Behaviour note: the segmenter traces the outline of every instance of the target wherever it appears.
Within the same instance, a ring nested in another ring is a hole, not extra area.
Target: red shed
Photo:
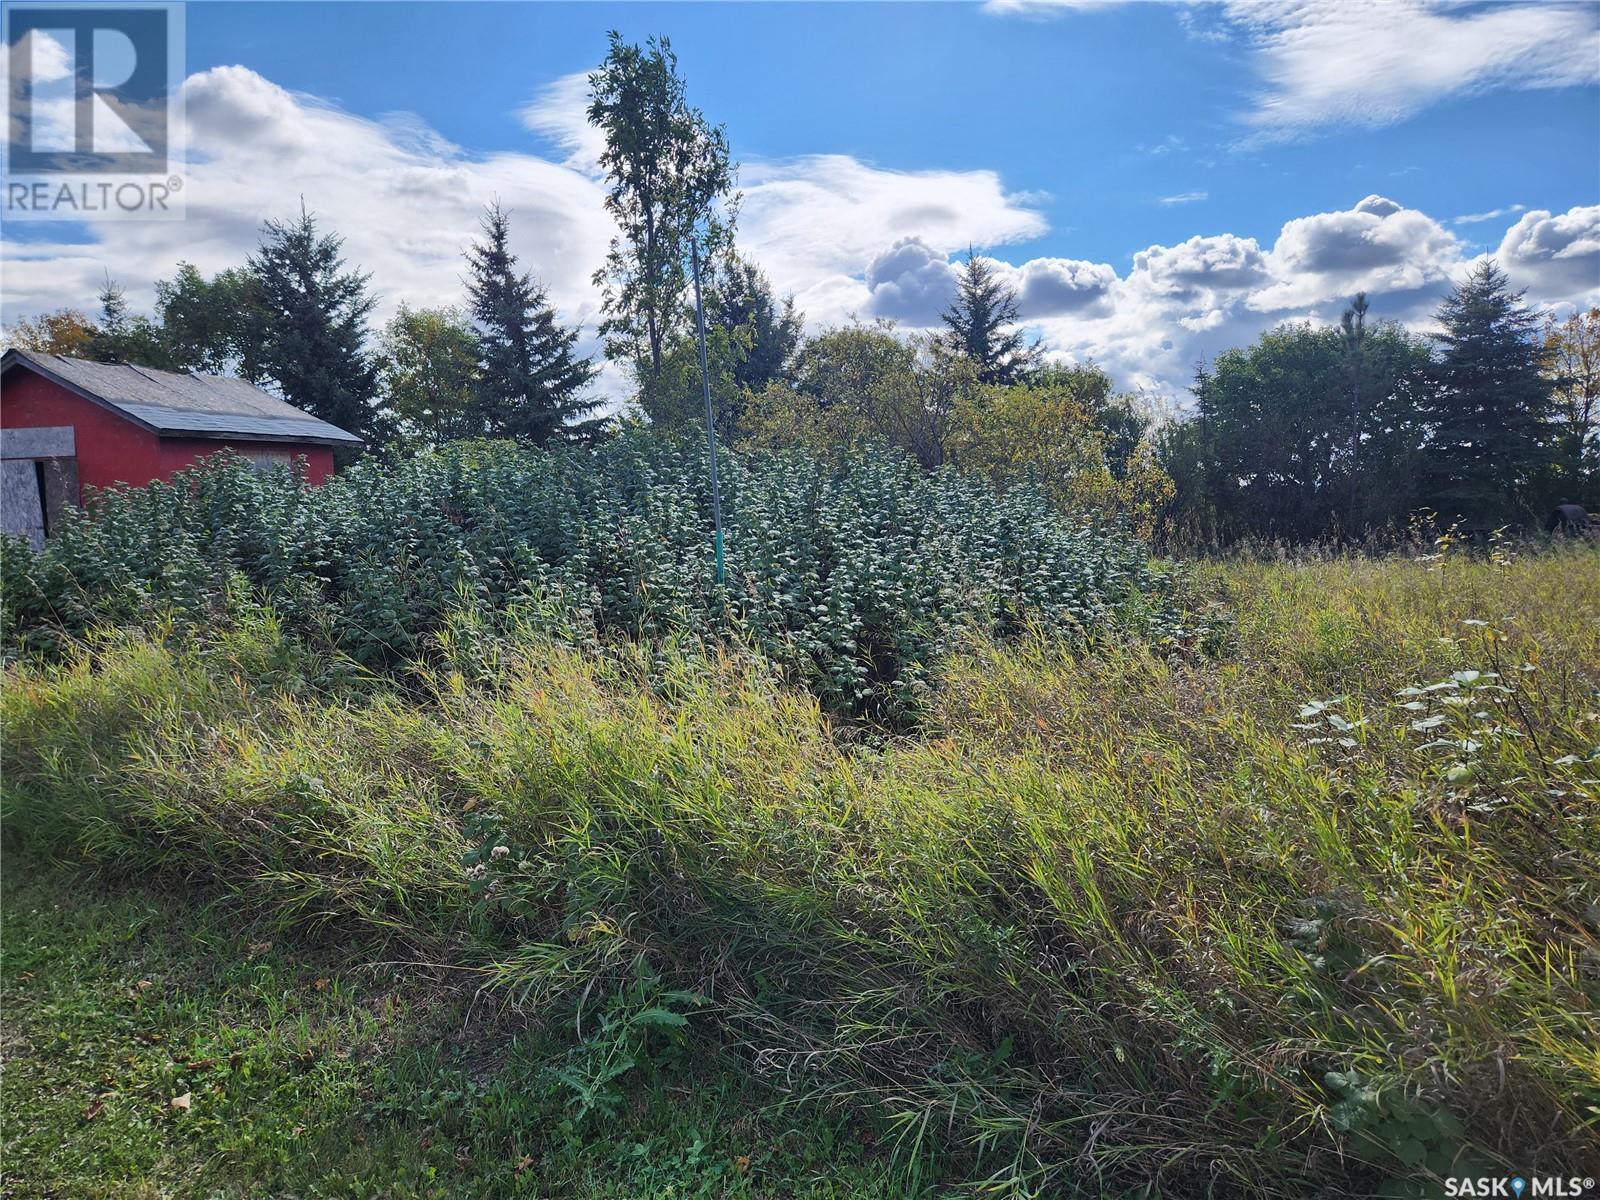
[[[4,352],[0,365],[0,528],[40,542],[64,504],[80,504],[82,486],[140,485],[168,477],[206,455],[228,448],[265,468],[305,457],[307,481],[320,485],[332,471],[335,447],[360,448],[362,439],[290,405],[242,379],[195,374],[181,374],[128,364],[95,362],[13,348]]]

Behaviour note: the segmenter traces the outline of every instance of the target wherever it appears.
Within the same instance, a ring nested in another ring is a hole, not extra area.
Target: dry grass
[[[32,844],[111,867],[220,882],[281,919],[444,947],[489,973],[504,1003],[569,1018],[586,1051],[571,1084],[584,1105],[604,1101],[598,1064],[646,1052],[661,1011],[701,1026],[738,1063],[800,1098],[870,1106],[891,1120],[907,1163],[937,1146],[963,1181],[1012,1192],[1151,1189],[1167,1194],[1423,1194],[1437,1177],[1514,1167],[1525,1174],[1600,1165],[1600,839],[1595,802],[1600,763],[1600,565],[1582,552],[1500,563],[1462,559],[1198,567],[1189,587],[1233,613],[1233,646],[1217,658],[1163,657],[1138,644],[1106,643],[1088,655],[1042,637],[1010,648],[976,645],[950,665],[922,731],[884,743],[839,734],[809,698],[784,689],[760,660],[684,642],[596,655],[529,638],[479,647],[472,677],[437,673],[422,700],[307,697],[270,621],[184,653],[125,637],[65,665],[12,672],[4,701],[7,824]]]

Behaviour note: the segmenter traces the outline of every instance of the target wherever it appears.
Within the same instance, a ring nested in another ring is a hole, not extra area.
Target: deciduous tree
[[[32,318],[22,319],[4,329],[4,343],[7,348],[16,347],[40,353],[82,357],[98,331],[92,320],[80,309],[64,307]]]
[[[1562,322],[1548,317],[1544,330],[1547,369],[1552,379],[1561,475],[1551,488],[1560,498],[1600,508],[1600,308],[1592,308],[1585,312],[1575,313]]]
[[[382,395],[398,423],[402,438],[434,446],[452,440],[485,436],[487,429],[476,383],[480,350],[477,334],[463,314],[454,308],[414,309],[402,304],[380,336],[376,358]]]
[[[267,320],[260,279],[247,267],[226,269],[208,280],[194,265],[180,262],[173,279],[156,282],[157,309],[168,354],[177,367],[212,374],[235,375],[256,383],[266,382]]]
[[[606,145],[599,162],[609,181],[605,207],[619,229],[594,280],[602,292],[607,357],[633,366],[646,397],[660,385],[665,359],[685,321],[685,301],[691,246],[697,239],[704,262],[714,261],[731,240],[737,205],[733,192],[735,173],[725,133],[690,105],[667,37],[650,38],[642,48],[611,31],[607,57],[590,77],[589,119],[604,135]]]

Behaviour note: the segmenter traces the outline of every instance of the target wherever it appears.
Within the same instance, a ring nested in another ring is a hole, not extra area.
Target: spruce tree
[[[1014,328],[1020,319],[1015,290],[994,272],[987,262],[976,257],[969,248],[968,258],[961,271],[957,295],[952,304],[941,316],[948,329],[943,341],[954,351],[976,364],[979,382],[987,384],[1007,384],[1016,382],[1034,364],[1037,354],[1034,348],[1025,345],[1022,330]]]
[[[791,296],[779,300],[763,270],[731,249],[711,272],[706,299],[708,323],[726,329],[737,346],[738,361],[733,370],[734,381],[743,391],[758,392],[787,374],[800,342],[804,322]]]
[[[266,375],[275,382],[287,402],[375,444],[386,439],[389,424],[377,404],[376,368],[365,351],[368,316],[373,306],[366,274],[345,270],[340,237],[318,234],[315,220],[303,207],[299,217],[283,222],[266,220],[261,244],[248,266],[258,282],[264,343],[261,358]]]
[[[1444,330],[1435,337],[1443,351],[1434,367],[1430,399],[1427,403],[1426,493],[1433,508],[1444,518],[1461,517],[1474,524],[1499,523],[1532,500],[1528,490],[1550,459],[1552,383],[1543,370],[1543,351],[1537,338],[1538,319],[1522,301],[1523,292],[1511,292],[1507,278],[1491,260],[1482,263],[1442,301],[1437,317]]]
[[[578,332],[559,325],[545,290],[535,285],[529,274],[516,272],[517,257],[509,251],[509,217],[496,202],[488,207],[482,219],[484,240],[467,251],[469,311],[478,332],[479,352],[478,390],[484,424],[490,433],[544,446],[554,438],[591,434],[597,422],[583,420],[597,408],[600,401],[579,396],[596,372],[592,362],[573,353]]]
[[[174,366],[164,344],[161,328],[145,316],[130,313],[124,289],[107,274],[99,298],[101,309],[95,332],[84,349],[84,356],[102,362],[126,363],[169,370]]]

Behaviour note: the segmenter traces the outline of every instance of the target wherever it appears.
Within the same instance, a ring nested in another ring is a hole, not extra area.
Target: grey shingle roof
[[[261,441],[290,441],[329,445],[361,445],[360,438],[280,400],[244,380],[208,375],[175,373],[129,364],[95,362],[15,348],[5,351],[4,369],[21,362],[85,397],[101,403],[161,435],[212,438],[238,437]]]

